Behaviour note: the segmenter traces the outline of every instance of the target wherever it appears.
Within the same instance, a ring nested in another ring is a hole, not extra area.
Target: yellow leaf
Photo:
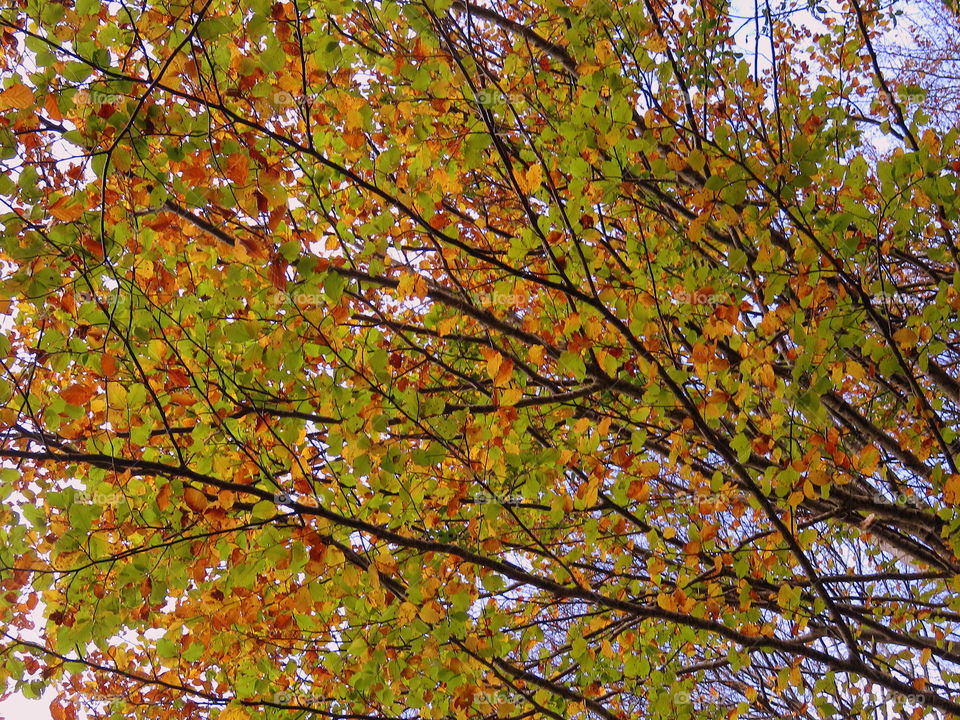
[[[675,152],[670,152],[667,156],[666,161],[669,168],[676,172],[685,171],[687,163]]]
[[[412,273],[404,273],[401,277],[398,283],[397,290],[398,294],[402,297],[407,297],[413,294],[417,278],[417,275]]]
[[[756,374],[761,383],[769,389],[775,389],[776,385],[776,379],[772,365],[765,363],[760,366]]]
[[[893,336],[894,340],[904,349],[915,347],[917,340],[917,335],[915,331],[910,328],[901,328],[894,333]]]
[[[333,546],[329,546],[326,551],[324,559],[327,565],[332,566],[338,566],[344,563],[344,557],[343,553],[340,549]]]
[[[507,388],[500,393],[499,404],[502,406],[514,406],[522,398],[523,392],[521,388]]]
[[[440,614],[432,601],[425,604],[420,610],[419,615],[420,619],[429,624],[437,623],[440,619]]]
[[[846,362],[846,369],[850,376],[859,381],[863,379],[865,375],[865,370],[861,364],[854,362]]]
[[[501,365],[504,359],[503,356],[496,352],[491,352],[487,357],[486,368],[488,376],[495,381],[499,374]]]
[[[676,607],[675,601],[672,595],[664,593],[658,593],[657,599],[657,603],[659,607],[670,612],[676,612],[677,608]]]
[[[301,613],[307,613],[313,608],[313,600],[308,588],[302,586],[296,593],[293,598],[293,605],[296,610]]]
[[[649,477],[654,477],[659,475],[660,471],[660,464],[655,461],[646,461],[638,464],[638,470],[641,475]]]
[[[705,165],[705,157],[702,151],[695,149],[688,154],[687,161],[692,168],[699,173],[702,172]]]
[[[602,40],[596,44],[594,50],[596,59],[601,63],[603,63],[611,56],[613,51],[611,43],[607,40]]]
[[[446,318],[437,323],[437,332],[440,337],[444,337],[452,333],[458,322],[458,318],[454,317]]]
[[[523,173],[519,174],[517,181],[520,188],[524,194],[528,194],[539,188],[543,180],[543,172],[542,167],[538,164],[532,164]]]
[[[955,474],[948,477],[944,484],[944,498],[946,502],[952,505],[960,505],[960,474]]]
[[[420,299],[426,298],[428,294],[428,289],[426,279],[421,275],[417,274],[414,285],[413,292],[414,296]]]
[[[416,607],[411,603],[407,601],[404,601],[398,610],[397,615],[398,621],[403,625],[407,624],[415,617],[417,612]]]
[[[219,720],[249,720],[251,716],[246,708],[236,705],[232,705],[225,708],[219,715]]]

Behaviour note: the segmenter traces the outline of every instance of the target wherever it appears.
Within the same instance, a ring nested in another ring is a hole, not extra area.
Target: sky
[[[48,690],[41,699],[35,700],[25,698],[21,695],[17,694],[0,703],[0,720],[53,720],[48,707],[54,696],[53,691]]]

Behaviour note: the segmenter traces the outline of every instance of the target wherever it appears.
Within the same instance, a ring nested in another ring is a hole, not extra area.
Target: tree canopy
[[[958,247],[958,130],[928,116],[930,98],[912,73],[890,74],[878,52],[898,10],[869,0],[740,4],[683,0],[140,0],[10,0],[0,13],[0,227],[0,362],[0,676],[8,693],[57,688],[54,718],[493,719],[960,717],[960,251]]]

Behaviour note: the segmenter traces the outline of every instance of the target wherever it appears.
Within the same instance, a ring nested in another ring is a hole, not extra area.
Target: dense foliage
[[[469,4],[466,0],[7,1],[3,10],[0,109],[0,290],[4,312],[0,393],[0,674],[8,689],[34,695],[55,684],[54,718],[66,718],[856,718],[960,716],[960,292],[958,131],[924,115],[924,89],[885,72],[877,48],[894,12],[859,0],[832,7],[761,3],[747,20],[740,5],[682,0],[547,0]]]

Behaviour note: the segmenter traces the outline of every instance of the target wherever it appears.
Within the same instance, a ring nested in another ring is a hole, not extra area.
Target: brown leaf
[[[268,277],[272,285],[280,291],[286,291],[288,281],[286,274],[288,264],[285,258],[279,254],[275,254],[268,267]]]
[[[207,497],[200,491],[190,487],[184,489],[184,500],[188,507],[196,512],[201,512],[206,509],[209,504]]]

